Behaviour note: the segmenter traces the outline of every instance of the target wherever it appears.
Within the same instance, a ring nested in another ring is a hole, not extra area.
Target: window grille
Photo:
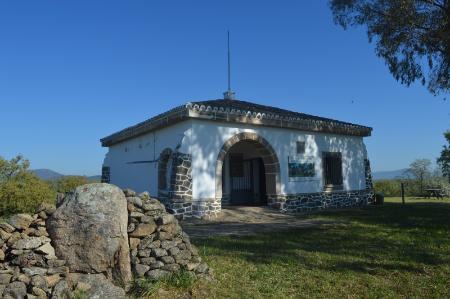
[[[332,186],[339,186],[343,184],[342,167],[342,157],[341,153],[335,153],[327,152],[323,154],[323,160],[324,175],[325,185],[327,186],[331,185]]]
[[[101,182],[104,183],[110,183],[110,167],[106,166],[104,166],[102,167],[102,171]]]

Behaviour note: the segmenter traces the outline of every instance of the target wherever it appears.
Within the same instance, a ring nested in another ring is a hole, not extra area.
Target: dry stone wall
[[[65,293],[68,289],[68,285],[66,279],[69,272],[65,261],[57,258],[46,228],[46,221],[49,216],[55,212],[56,208],[53,206],[43,204],[34,215],[22,214],[13,215],[8,221],[0,224],[0,241],[1,245],[0,256],[0,293],[3,298],[65,298]]]
[[[110,271],[117,272],[127,263],[132,270],[135,278],[158,279],[166,275],[183,270],[196,277],[211,277],[212,270],[202,261],[195,246],[191,244],[189,236],[183,232],[176,218],[167,212],[163,204],[149,196],[148,191],[137,195],[134,191],[128,190],[123,191],[109,184],[91,184],[79,187],[67,196],[58,198],[58,207],[46,204],[41,205],[34,215],[22,214],[13,215],[6,222],[0,223],[0,298],[52,298],[59,299],[73,298],[76,292],[81,291],[89,298],[126,298],[127,284],[123,285],[117,282]],[[87,208],[90,216],[98,216],[101,222],[103,213],[114,211],[106,208],[112,198],[123,202],[126,216],[126,225],[123,230],[127,246],[116,246],[109,236],[111,228],[105,230],[99,223],[94,230],[80,228],[78,232],[73,226],[66,230],[75,235],[76,246],[80,246],[80,250],[71,252],[75,257],[62,254],[60,250],[70,242],[62,229],[67,223],[61,220],[71,216],[67,212],[69,207],[81,213],[75,213],[74,217],[81,217]],[[102,268],[104,263],[90,260],[93,255],[108,254],[110,250],[118,253],[110,265],[111,269]],[[90,246],[95,238],[100,238],[99,244],[108,239],[105,252],[100,252],[99,248]],[[85,256],[79,255],[81,250],[85,250]],[[84,206],[74,209],[76,203]],[[98,215],[94,213],[97,206],[99,210]],[[125,248],[128,254],[123,256]],[[54,238],[54,231],[58,232]]]
[[[124,190],[128,202],[129,220],[128,232],[129,236],[130,251],[132,268],[135,275],[140,278],[145,277],[152,279],[158,279],[168,274],[182,270],[187,271],[194,275],[206,277],[210,275],[211,271],[206,264],[201,259],[195,246],[191,243],[188,235],[183,232],[175,216],[166,212],[165,206],[155,199],[151,199],[146,191],[138,195],[132,190]]]

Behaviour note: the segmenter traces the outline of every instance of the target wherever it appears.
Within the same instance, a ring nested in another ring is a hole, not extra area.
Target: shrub
[[[29,162],[20,155],[15,158],[8,161],[0,157],[0,214],[5,215],[15,213],[24,212],[31,213],[43,202],[48,202],[53,203],[56,195],[49,184],[42,180],[32,173],[28,171]]]
[[[374,181],[374,188],[375,192],[384,194],[384,196],[391,197],[396,197],[401,196],[401,183],[404,183],[405,192],[405,196],[414,197],[419,197],[424,195],[421,189],[421,184],[419,180],[413,179],[393,179],[391,180],[378,180]],[[450,195],[450,184],[445,177],[434,176],[424,180],[423,185],[424,188],[439,188],[443,190],[447,195]]]
[[[90,183],[86,176],[64,176],[53,182],[52,181],[52,185],[55,191],[59,193],[66,193],[71,191],[77,187],[86,184]]]
[[[396,180],[376,180],[378,181],[374,181],[374,188],[375,192],[380,193],[381,193],[385,196],[390,197],[396,196],[400,196],[400,181]]]

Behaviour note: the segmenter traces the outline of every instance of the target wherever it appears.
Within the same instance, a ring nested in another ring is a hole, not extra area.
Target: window
[[[305,152],[305,142],[303,141],[297,141],[296,144],[296,153],[299,154],[304,154]]]
[[[106,166],[104,166],[102,167],[102,171],[101,182],[104,183],[110,183],[110,167]]]
[[[323,166],[325,186],[342,186],[343,182],[342,169],[342,157],[341,153],[323,152]]]

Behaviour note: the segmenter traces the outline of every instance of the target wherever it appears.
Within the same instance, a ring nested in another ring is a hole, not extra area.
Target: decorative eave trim
[[[335,134],[366,137],[371,135],[372,128],[364,126],[336,121],[330,120],[320,120],[297,117],[283,116],[278,114],[232,109],[225,107],[216,107],[187,103],[186,106],[190,118],[204,119],[222,122],[242,123],[281,128],[288,128],[306,131],[331,133]]]
[[[166,127],[191,118],[222,122],[239,123],[264,126],[280,128],[287,128],[305,131],[329,133],[343,135],[366,137],[371,135],[372,128],[359,125],[330,120],[320,120],[297,117],[291,117],[268,113],[253,111],[238,110],[227,107],[216,107],[187,103],[186,105],[177,107],[148,120],[127,128],[104,138],[100,140],[103,147],[107,147],[138,136]]]

